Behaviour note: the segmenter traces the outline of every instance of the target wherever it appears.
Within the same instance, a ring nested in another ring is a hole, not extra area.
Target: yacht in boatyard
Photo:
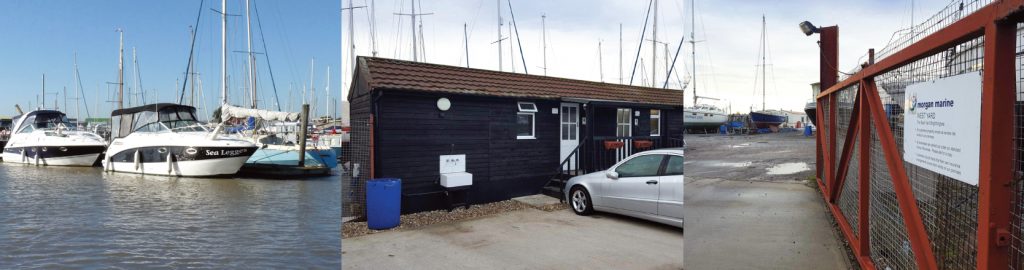
[[[724,109],[711,105],[701,104],[696,106],[684,108],[684,128],[689,129],[716,129],[721,125],[728,121],[728,115]]]
[[[35,110],[13,119],[14,124],[9,140],[3,150],[3,160],[7,163],[25,163],[39,165],[74,166],[93,166],[106,147],[106,143],[102,137],[90,132],[75,130],[64,113],[54,110]]]
[[[213,131],[196,119],[194,107],[169,103],[160,103],[116,110],[112,112],[111,143],[107,150],[103,165],[106,171],[175,176],[210,176],[235,174],[256,149],[256,145],[250,142],[233,138],[221,133],[219,124]]]

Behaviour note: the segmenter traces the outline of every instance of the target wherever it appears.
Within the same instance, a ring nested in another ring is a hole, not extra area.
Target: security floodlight
[[[809,36],[815,33],[820,33],[820,29],[818,28],[808,21],[804,21],[799,24],[801,30],[805,35]]]

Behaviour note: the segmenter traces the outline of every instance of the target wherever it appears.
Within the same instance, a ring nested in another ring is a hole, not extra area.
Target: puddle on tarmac
[[[735,148],[746,147],[750,145],[750,143],[741,143],[743,144],[734,145],[730,145],[730,147]]]
[[[767,169],[767,175],[783,175],[792,174],[804,171],[808,171],[810,169],[807,163],[799,162],[794,163],[785,163],[776,165]]]

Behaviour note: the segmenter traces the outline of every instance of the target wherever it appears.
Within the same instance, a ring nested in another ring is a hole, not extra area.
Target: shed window
[[[518,112],[516,120],[516,131],[517,139],[535,139],[535,122],[535,117],[534,113],[530,113]]]
[[[530,112],[534,113],[538,112],[537,105],[536,107],[535,103],[529,102],[518,102],[519,113],[520,112]]]
[[[650,112],[650,135],[653,136],[660,136],[660,110],[654,109],[653,108]]]

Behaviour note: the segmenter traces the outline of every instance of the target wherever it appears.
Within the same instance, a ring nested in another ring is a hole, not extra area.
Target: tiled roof
[[[510,97],[521,97],[547,99],[564,99],[568,98],[677,106],[683,106],[683,91],[679,90],[632,86],[543,76],[478,69],[373,57],[359,57],[358,61],[361,74],[365,77],[371,91],[381,89],[398,89],[416,91]]]

